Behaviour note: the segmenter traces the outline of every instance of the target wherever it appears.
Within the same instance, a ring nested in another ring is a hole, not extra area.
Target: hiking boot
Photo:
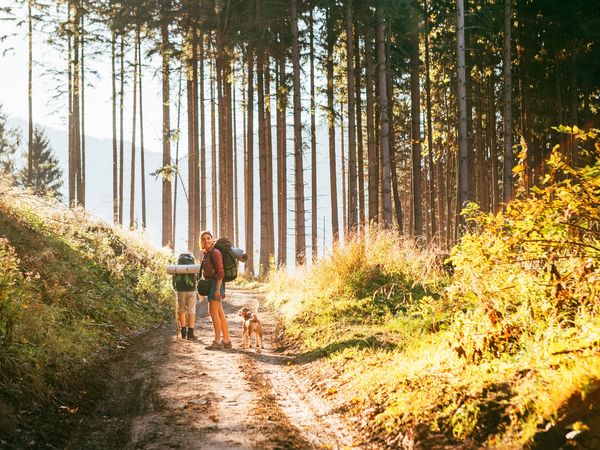
[[[187,337],[187,329],[186,327],[182,327],[181,330],[181,335],[182,339],[186,339]]]
[[[194,334],[194,329],[192,328],[188,328],[187,331],[187,339],[190,340],[197,340],[197,336],[196,338]]]
[[[232,342],[230,341],[226,341],[228,342],[223,341],[223,348],[227,349],[231,349],[232,347]]]
[[[205,347],[205,349],[210,350],[218,350],[223,349],[223,343],[218,341],[213,341],[210,345]]]

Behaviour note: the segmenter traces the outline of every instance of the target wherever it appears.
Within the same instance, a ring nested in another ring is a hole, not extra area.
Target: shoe
[[[181,330],[181,335],[182,339],[186,339],[187,335],[187,329],[186,327],[182,327]]]
[[[232,348],[232,344],[231,341],[224,342],[223,340],[223,348],[230,349]]]
[[[190,340],[197,340],[197,336],[196,338],[194,334],[194,329],[192,328],[188,328],[187,331],[187,339]]]
[[[219,350],[224,348],[223,342],[213,341],[210,345],[205,347],[205,349],[210,350]]]

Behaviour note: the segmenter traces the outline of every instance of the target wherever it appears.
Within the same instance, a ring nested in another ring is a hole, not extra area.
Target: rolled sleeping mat
[[[197,264],[189,265],[168,265],[166,268],[167,273],[172,275],[175,274],[198,274],[202,266]]]
[[[248,260],[248,255],[245,253],[243,249],[232,247],[231,250],[235,258],[239,261],[244,263]]]

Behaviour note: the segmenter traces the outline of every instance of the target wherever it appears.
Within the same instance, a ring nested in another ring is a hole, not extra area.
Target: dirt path
[[[273,351],[272,342],[275,325],[274,316],[260,307],[259,312],[265,330],[264,349],[259,355],[252,349],[241,349],[241,320],[236,311],[244,305],[255,310],[258,300],[250,292],[229,291],[224,307],[229,323],[234,349],[213,352],[204,348],[212,341],[213,331],[205,300],[197,306],[196,341],[185,341],[174,336],[174,326],[158,328],[121,345],[107,371],[106,390],[97,408],[91,412],[80,411],[81,419],[67,446],[73,449],[141,448],[146,449],[221,449],[354,448],[352,436],[341,417],[334,412],[335,407],[309,392],[308,382],[288,368],[288,358]]]

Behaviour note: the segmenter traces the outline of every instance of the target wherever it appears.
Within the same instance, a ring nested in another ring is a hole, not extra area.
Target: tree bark
[[[347,54],[346,63],[347,81],[348,103],[348,206],[348,228],[350,233],[354,233],[357,231],[358,217],[357,173],[356,148],[356,131],[355,88],[354,65],[354,42],[352,12],[352,3],[348,0],[346,8],[346,38]]]
[[[130,197],[130,216],[129,225],[130,229],[134,229],[135,211],[134,212],[135,198],[135,159],[136,117],[137,113],[136,109],[137,103],[137,65],[138,63],[137,58],[138,54],[137,51],[138,43],[136,39],[134,46],[134,53],[133,76],[133,107],[132,128],[131,161],[131,174]]]
[[[200,206],[200,229],[205,231],[207,222],[207,216],[206,211],[207,205],[206,198],[207,194],[206,177],[206,142],[205,111],[204,107],[205,103],[204,92],[204,74],[205,54],[204,47],[205,43],[204,34],[201,32],[198,44],[199,44],[199,80],[200,86],[199,90],[200,130]]]
[[[33,181],[33,130],[34,126],[33,121],[33,111],[32,102],[33,90],[32,83],[33,61],[33,27],[32,6],[33,0],[28,0],[28,145],[27,162],[28,160],[27,169],[27,184],[31,186]]]
[[[420,95],[419,64],[419,51],[418,30],[414,30],[411,34],[410,57],[410,74],[411,96],[411,129],[412,169],[412,185],[411,208],[413,227],[413,234],[416,238],[423,236],[423,231],[422,218],[423,214],[422,207],[422,181],[420,119]]]
[[[384,227],[389,228],[392,226],[391,187],[391,172],[388,111],[386,76],[385,34],[385,24],[382,7],[377,7],[377,28],[378,68],[379,101],[380,109],[380,135],[382,174],[382,223]]]
[[[280,56],[279,63],[278,78],[277,101],[278,102],[277,113],[278,147],[277,169],[278,185],[278,212],[279,216],[278,225],[278,240],[279,244],[278,251],[278,261],[280,266],[286,264],[287,256],[287,180],[286,176],[287,170],[287,143],[286,120],[287,96],[287,87],[285,83],[285,52]]]
[[[362,117],[361,80],[361,63],[358,26],[358,21],[355,21],[354,46],[354,63],[356,111],[357,155],[358,183],[358,199],[359,221],[360,226],[364,227],[366,218],[365,215],[365,191],[364,156],[363,133]]]
[[[504,0],[504,40],[503,63],[504,99],[504,159],[503,182],[503,201],[507,204],[512,198],[512,174],[513,162],[512,139],[512,85],[511,62],[511,31],[512,27],[511,6],[512,0]]]
[[[339,226],[338,213],[337,190],[336,157],[335,115],[334,102],[334,81],[333,50],[335,42],[334,25],[334,20],[332,17],[332,8],[327,9],[327,43],[326,41],[327,53],[326,69],[327,75],[327,115],[329,142],[329,161],[330,189],[332,220],[332,245],[339,239]]]
[[[466,89],[465,51],[464,16],[464,4],[463,0],[457,0],[457,52],[458,102],[459,123],[458,130],[459,155],[458,168],[458,182],[457,209],[462,209],[468,200],[469,189],[468,176],[468,156],[467,133]],[[460,215],[460,221],[464,226],[464,217]]]
[[[269,269],[268,212],[269,193],[268,189],[267,148],[265,126],[265,109],[264,86],[264,48],[257,48],[257,97],[258,119],[259,170],[260,202],[260,225],[260,248],[259,275],[265,275]]]
[[[378,202],[379,198],[378,155],[375,135],[374,112],[374,86],[373,53],[372,49],[373,43],[370,37],[365,36],[366,79],[366,90],[367,106],[366,110],[367,118],[367,138],[368,160],[368,191],[369,203],[368,212],[369,222],[377,222],[378,218],[379,203]]]
[[[124,81],[125,77],[124,64],[124,37],[121,33],[120,40],[120,95],[119,106],[120,110],[119,123],[120,121],[119,130],[120,137],[119,140],[119,224],[123,225],[124,199],[124,154],[125,150],[124,145]]]
[[[254,275],[254,243],[253,239],[254,235],[254,186],[253,182],[254,172],[254,89],[254,48],[249,43],[247,54],[248,83],[247,108],[247,154],[245,164],[245,210],[246,252],[248,255],[248,259],[245,264],[245,270],[247,275]]]
[[[170,65],[169,36],[168,23],[163,11],[161,19],[161,45],[162,67],[161,73],[162,77],[162,138],[163,156],[162,160],[163,168],[171,164],[170,119]],[[163,177],[162,182],[162,245],[167,246],[173,249],[175,240],[175,209],[172,203],[172,189],[171,180],[167,177]],[[164,6],[165,10],[169,8],[169,1]],[[173,221],[171,221],[171,215],[173,209]],[[177,183],[178,172],[175,179],[175,183]]]
[[[426,20],[425,35],[425,67],[426,71],[425,78],[426,89],[427,129],[428,158],[429,178],[429,197],[431,240],[435,240],[437,235],[436,207],[435,188],[434,150],[433,143],[432,111],[431,96],[430,58],[429,39],[430,26],[429,23],[429,12],[426,0],[425,3],[425,16]]]
[[[304,199],[304,186],[303,173],[301,109],[300,84],[300,55],[297,16],[297,7],[296,0],[291,0],[291,24],[292,46],[293,74],[294,82],[293,87],[294,91],[293,95],[294,107],[294,146],[295,168],[295,205],[296,239],[296,264],[303,265],[306,260],[305,212]]]
[[[114,31],[111,36],[111,70],[112,92],[112,111],[113,151],[113,169],[112,173],[113,189],[113,223],[119,223],[119,209],[118,186],[118,156],[117,135],[116,102],[117,104],[116,95],[116,40]]]
[[[146,220],[146,198],[145,175],[145,159],[144,142],[143,119],[143,100],[142,93],[143,89],[142,82],[142,53],[141,48],[140,33],[138,28],[137,32],[138,52],[138,62],[139,96],[139,103],[140,113],[139,117],[140,123],[140,166],[141,188],[142,223],[142,228],[146,228],[147,221]]]
[[[317,223],[318,218],[317,209],[317,173],[316,150],[316,115],[315,92],[314,54],[314,25],[313,8],[310,11],[309,32],[310,56],[310,110],[311,154],[311,236],[312,262],[316,261],[318,256],[318,246]]]

